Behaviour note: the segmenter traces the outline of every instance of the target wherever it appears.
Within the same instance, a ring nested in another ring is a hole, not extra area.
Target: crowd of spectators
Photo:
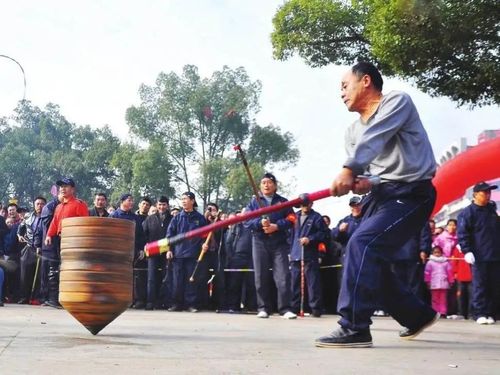
[[[336,312],[336,303],[347,243],[363,218],[363,197],[353,196],[349,202],[351,213],[330,229],[330,218],[315,211],[307,201],[297,210],[282,210],[268,216],[245,221],[214,232],[208,239],[191,239],[174,246],[165,254],[146,258],[143,248],[146,243],[172,236],[267,205],[277,204],[287,199],[277,194],[277,180],[268,172],[261,180],[261,197],[253,197],[248,206],[237,212],[222,213],[216,203],[210,203],[199,213],[195,195],[190,191],[181,195],[181,207],[170,207],[168,198],[163,196],[154,201],[148,197],[141,197],[136,207],[133,195],[124,192],[116,206],[110,205],[104,192],[96,194],[91,208],[74,196],[75,182],[69,178],[58,180],[59,194],[48,202],[43,196],[35,198],[32,210],[23,209],[13,201],[0,208],[0,306],[9,303],[41,305],[59,308],[58,292],[60,256],[59,251],[60,220],[69,216],[92,216],[130,220],[136,223],[133,271],[134,279],[132,309],[198,312],[200,309],[231,313],[254,312],[261,319],[276,313],[289,320],[304,312],[314,317]],[[473,203],[461,212],[457,219],[449,219],[445,228],[437,227],[433,220],[401,249],[401,259],[392,263],[392,269],[405,284],[443,316],[452,319],[472,319],[479,324],[493,324],[499,318],[500,296],[500,224],[494,203],[490,201],[490,193],[496,186],[482,182],[475,185]],[[387,315],[382,303],[373,315]],[[201,251],[205,256],[198,262]]]

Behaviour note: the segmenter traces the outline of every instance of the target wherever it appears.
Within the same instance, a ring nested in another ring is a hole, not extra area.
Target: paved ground
[[[397,338],[398,326],[391,318],[375,318],[372,328],[374,347],[361,349],[327,349],[314,347],[313,342],[315,338],[329,332],[334,327],[337,316],[327,316],[317,319],[309,317],[288,321],[275,315],[268,319],[258,319],[253,315],[233,315],[212,313],[171,313],[164,311],[127,311],[96,336],[92,335],[64,310],[31,306],[7,305],[0,309],[0,375],[43,374],[196,374],[328,374],[414,374],[500,374],[500,324],[492,326],[480,326],[472,322],[443,320],[413,341],[403,341]]]

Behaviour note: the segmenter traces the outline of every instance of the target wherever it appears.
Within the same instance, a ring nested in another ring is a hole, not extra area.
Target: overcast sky
[[[141,83],[153,84],[160,71],[181,73],[183,65],[192,64],[198,66],[201,75],[207,77],[224,65],[234,68],[243,66],[253,80],[261,80],[263,87],[257,120],[260,125],[274,124],[294,134],[302,156],[297,166],[284,172],[275,171],[278,179],[295,187],[296,193],[317,191],[328,187],[345,159],[343,131],[357,116],[347,111],[340,99],[340,78],[346,67],[311,68],[298,58],[283,62],[273,60],[270,39],[273,15],[282,1],[266,0],[239,1],[221,0],[157,0],[140,2],[127,0],[43,1],[20,1],[3,3],[0,18],[0,53],[15,58],[24,67],[27,81],[26,98],[41,108],[49,102],[58,104],[63,115],[70,121],[80,125],[102,126],[108,124],[116,135],[126,140],[128,131],[124,118],[126,108],[139,102],[137,91]],[[500,128],[498,106],[472,110],[465,108],[457,109],[455,104],[445,98],[431,98],[399,80],[386,80],[384,93],[394,89],[407,91],[411,94],[430,137],[437,159],[445,148],[460,137],[467,137],[470,144],[475,144],[477,135],[483,130]],[[12,61],[0,58],[0,116],[9,116],[23,94],[22,73]],[[316,203],[315,209],[338,220],[348,212],[345,199],[330,198]]]

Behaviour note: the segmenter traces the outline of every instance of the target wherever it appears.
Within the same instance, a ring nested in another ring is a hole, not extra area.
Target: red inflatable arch
[[[433,181],[437,191],[437,198],[432,215],[436,214],[441,209],[443,205],[458,199],[464,195],[466,189],[476,184],[477,182],[491,180],[500,177],[500,138],[496,138],[480,144],[458,155],[445,163],[438,169]]]

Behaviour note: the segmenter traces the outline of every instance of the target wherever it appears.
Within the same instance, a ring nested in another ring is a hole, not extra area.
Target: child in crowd
[[[431,294],[432,308],[444,316],[447,314],[447,295],[448,291],[454,280],[451,265],[443,254],[441,247],[434,245],[432,253],[425,267],[424,280],[428,284]]]
[[[432,247],[439,246],[442,250],[444,256],[448,258],[451,257],[453,249],[455,248],[458,243],[457,232],[457,220],[453,219],[448,219],[446,226],[446,230],[437,236],[433,241]]]
[[[452,256],[453,249],[457,246],[458,242],[457,231],[457,220],[453,219],[449,219],[446,225],[446,229],[433,240],[432,246],[437,246],[441,247],[444,256],[448,258]],[[447,298],[447,306],[448,314],[455,315],[457,314],[457,285],[453,284],[448,291]]]

